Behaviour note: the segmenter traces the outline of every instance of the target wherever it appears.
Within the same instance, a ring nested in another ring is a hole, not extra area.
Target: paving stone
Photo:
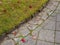
[[[11,40],[6,40],[0,45],[15,45],[13,41],[14,40],[9,39]]]
[[[30,40],[32,39],[32,36],[28,35],[29,36],[25,37],[25,39]]]
[[[38,39],[42,40],[51,41],[49,42],[54,42],[54,31],[46,30],[42,30],[44,29],[40,30],[39,37]]]
[[[58,3],[59,2],[53,1],[50,0],[49,4],[46,6],[47,7],[42,10],[47,13],[49,14],[47,15],[51,15],[55,9]]]
[[[55,21],[56,19],[56,17],[50,16],[48,20]]]
[[[49,9],[45,8],[42,10],[48,14],[46,15],[51,15],[51,14],[53,11]]]
[[[57,3],[53,1],[49,2],[49,3],[46,7],[51,10],[54,10],[55,9],[55,5],[52,3]]]
[[[60,21],[60,13],[58,14],[57,15],[57,21]]]
[[[29,24],[27,27],[32,30],[36,28],[38,26],[34,24]]]
[[[30,33],[28,29],[26,28],[28,27],[21,27],[23,28],[19,28],[19,33],[20,33],[25,36],[29,33]]]
[[[38,33],[40,29],[36,29],[36,30],[32,32],[32,35],[36,37],[37,39]]]
[[[46,20],[48,16],[46,12],[42,12],[42,14],[41,18],[45,20]]]
[[[55,30],[55,21],[50,20],[46,20],[43,25],[43,27],[44,29]]]
[[[48,9],[53,10],[55,9],[55,7],[52,3],[51,5],[47,6]]]
[[[27,23],[31,24],[37,24],[36,20],[32,20]]]
[[[54,43],[51,43],[43,41],[38,41],[37,45],[54,45]]]
[[[15,37],[18,37],[22,35],[20,32],[18,32]]]
[[[60,43],[60,32],[58,31],[56,31],[56,36],[55,41],[56,43]]]
[[[15,42],[16,43],[20,42],[21,38],[13,38]]]
[[[21,41],[20,45],[35,45],[35,40],[33,40],[31,36],[27,36],[26,38],[27,42],[23,43]]]
[[[56,30],[60,30],[60,22],[57,22],[56,26]]]
[[[28,23],[24,23],[26,24],[22,24],[18,29],[18,30],[22,30],[27,29],[27,27]]]
[[[15,30],[11,32],[11,33],[7,35],[9,38],[13,38],[18,36],[17,33],[18,33],[18,29],[15,29]]]
[[[35,21],[39,26],[43,21],[39,15],[37,17],[36,15],[36,18],[34,18]]]
[[[21,42],[20,45],[35,45],[35,41],[33,40],[29,40],[28,42],[24,43]]]
[[[43,22],[43,20],[41,19],[38,21],[38,25],[41,25]]]
[[[33,25],[33,24],[37,25],[38,23],[38,25],[42,23],[43,21],[39,15],[38,15],[35,17],[30,21],[28,23]]]
[[[60,9],[57,9],[55,12],[57,15],[60,14]]]
[[[8,34],[8,35],[9,38],[13,38],[16,37],[12,34]]]
[[[4,40],[9,40],[9,37],[5,37]]]
[[[33,30],[34,29],[38,26],[36,25],[40,25],[43,21],[44,20],[40,19],[40,16],[36,16],[36,17],[32,19],[32,20],[28,22],[29,24],[27,26],[28,28]]]
[[[54,6],[57,6],[58,4],[59,3],[55,0],[53,3]]]

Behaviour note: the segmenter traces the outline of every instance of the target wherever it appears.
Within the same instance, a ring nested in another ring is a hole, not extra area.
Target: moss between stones
[[[9,29],[12,29],[13,28],[24,20],[31,16],[32,15],[44,5],[48,0],[1,0],[0,3],[0,35],[2,35],[2,34],[7,32],[11,30]]]

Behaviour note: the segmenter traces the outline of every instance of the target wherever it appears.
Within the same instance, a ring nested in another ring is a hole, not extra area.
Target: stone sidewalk
[[[0,45],[60,45],[60,0],[50,0],[47,6],[38,14],[37,15],[36,17],[35,17],[31,20],[24,24],[20,26],[21,27],[15,30],[16,31],[11,32],[11,34],[8,34],[6,38],[5,36],[5,38],[1,44]]]

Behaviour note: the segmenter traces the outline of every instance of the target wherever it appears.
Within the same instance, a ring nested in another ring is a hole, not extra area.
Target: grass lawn
[[[9,29],[12,29],[13,28],[24,20],[28,18],[32,15],[44,5],[48,0],[0,0],[0,35],[2,35],[2,34],[7,32],[11,30]]]

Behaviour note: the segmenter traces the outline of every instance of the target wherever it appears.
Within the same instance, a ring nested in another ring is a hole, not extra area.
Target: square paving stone
[[[46,20],[43,24],[43,27],[42,28],[51,30],[55,30],[55,21],[50,20]]]
[[[29,40],[28,42],[24,43],[21,42],[20,45],[35,45],[35,41],[33,40]]]
[[[18,29],[20,31],[26,29],[27,29],[25,24],[21,25]]]
[[[37,15],[33,20],[35,24],[36,21],[36,24],[40,25],[43,21],[40,16],[41,15]]]
[[[43,41],[37,41],[37,45],[53,45],[55,44],[51,43]]]
[[[32,24],[38,25],[36,24],[41,24],[43,21],[39,15],[38,15],[35,17],[30,21],[27,23],[34,25]]]
[[[48,16],[46,12],[42,12],[42,14],[41,18],[45,20],[46,20]]]
[[[56,30],[60,30],[60,22],[57,22],[56,29]]]
[[[46,7],[51,10],[54,10],[56,6],[52,3],[57,3],[53,1],[50,1],[48,5]]]
[[[33,40],[31,36],[27,36],[25,39],[28,41],[24,43],[20,42],[20,45],[35,45],[35,41],[37,40]]]
[[[37,29],[33,31],[32,33],[33,37],[34,35],[37,39],[38,33],[40,29]]]
[[[46,30],[42,29],[41,31],[40,29],[39,38],[37,39],[49,41],[51,42],[54,42],[54,31],[48,30]]]
[[[15,36],[12,34],[11,34],[6,35],[10,38],[14,38]]]
[[[60,21],[60,13],[58,14],[57,15],[57,21]],[[59,10],[59,12],[60,12],[60,11]]]
[[[30,33],[27,27],[21,27],[23,28],[19,29],[19,31],[21,34],[25,36]]]
[[[56,43],[60,43],[60,32],[58,31],[56,31],[56,36],[55,41]]]
[[[60,13],[60,9],[57,8],[56,12],[55,10],[56,15],[59,15]],[[58,21],[60,21],[59,19]]]
[[[47,13],[49,12],[50,14],[51,10],[50,9],[44,8],[43,11]]]
[[[48,20],[55,21],[56,19],[56,17],[51,16],[51,18],[50,16]]]
[[[53,3],[54,6],[57,6],[58,5],[58,1],[57,3],[58,0],[55,0]]]
[[[36,28],[38,26],[34,24],[29,24],[27,27],[32,30]]]
[[[42,10],[48,14],[46,15],[49,15],[50,16],[53,11],[49,9],[45,8]]]
[[[28,24],[25,24],[18,29],[18,33],[19,33],[25,36],[29,33],[30,33],[26,25]]]

